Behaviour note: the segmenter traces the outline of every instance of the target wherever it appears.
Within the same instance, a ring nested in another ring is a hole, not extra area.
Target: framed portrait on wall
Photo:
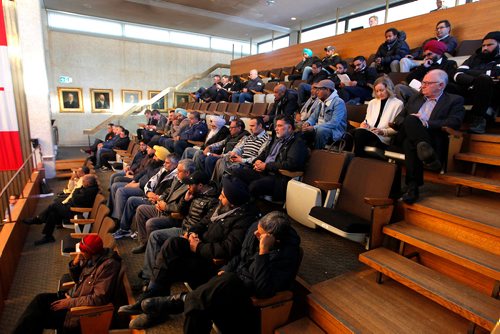
[[[161,98],[161,99],[150,105],[150,107],[152,110],[156,109],[160,111],[166,111],[167,104],[166,101],[168,101],[167,98],[168,94]],[[148,99],[151,99],[156,95],[162,91],[150,91],[152,90],[148,91]]]
[[[81,88],[65,87],[57,87],[58,94],[58,98],[59,102],[60,112],[76,112],[80,113],[84,112],[83,105],[83,94]]]
[[[124,107],[130,107],[140,102],[142,98],[142,91],[138,90],[134,90],[122,89],[122,103]]]
[[[102,112],[111,112],[113,105],[113,89],[90,89],[92,111],[97,113]]]
[[[180,105],[190,102],[192,102],[192,98],[190,97],[189,93],[183,92],[175,92],[174,95],[174,106],[177,107]]]

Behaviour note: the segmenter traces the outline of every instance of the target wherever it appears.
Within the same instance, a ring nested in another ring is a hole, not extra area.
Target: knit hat
[[[486,33],[488,34],[483,38],[482,42],[483,41],[487,39],[493,39],[497,41],[498,42],[500,42],[500,31],[493,31],[493,32]]]
[[[156,144],[153,148],[155,149],[155,155],[159,160],[164,161],[169,153],[169,152],[165,147],[157,145]]]
[[[240,206],[246,203],[250,200],[250,193],[248,187],[244,182],[237,178],[232,176],[225,176],[222,181],[224,195],[231,204],[235,206]]]
[[[175,110],[175,114],[176,113],[183,115],[185,117],[187,117],[187,111],[185,109],[181,108],[176,108]]]
[[[428,50],[434,53],[439,55],[443,55],[447,50],[447,48],[446,44],[440,41],[435,40],[431,40],[424,45],[423,50]]]
[[[310,57],[314,56],[313,55],[313,53],[311,49],[305,48],[303,50],[303,54],[306,54]]]
[[[101,238],[97,235],[91,234],[82,238],[82,239],[79,246],[80,251],[86,253],[90,255],[100,254],[103,250],[103,242]]]
[[[209,178],[207,174],[205,172],[201,171],[196,171],[188,177],[182,180],[183,183],[188,185],[199,184],[206,184],[209,182]]]

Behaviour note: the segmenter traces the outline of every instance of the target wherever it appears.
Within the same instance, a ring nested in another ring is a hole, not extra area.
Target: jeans
[[[170,238],[182,236],[182,229],[177,227],[164,229],[153,231],[149,236],[144,259],[144,263],[142,271],[142,277],[145,279],[151,279],[154,266],[156,261],[156,257],[160,250],[164,242]]]

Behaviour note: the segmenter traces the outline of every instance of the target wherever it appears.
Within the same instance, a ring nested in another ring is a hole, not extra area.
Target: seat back
[[[240,105],[239,103],[228,103],[227,106],[226,113],[233,115],[236,115],[237,112],[240,107]],[[243,104],[241,104],[241,105],[245,105]]]
[[[347,119],[350,125],[354,127],[359,127],[359,124],[365,120],[367,109],[367,105],[363,104],[361,105],[346,105],[347,113]]]
[[[104,247],[111,248],[111,249],[115,247],[116,243],[116,242],[110,231],[114,229],[115,225],[115,223],[111,217],[108,216],[104,217],[104,218],[98,231],[99,236],[100,236],[103,241],[103,243]]]
[[[98,211],[100,205],[106,202],[106,199],[103,194],[99,193],[98,193],[95,198],[93,206],[89,216],[89,219],[95,219],[97,215]]]
[[[341,152],[341,153],[324,150],[312,150],[303,178],[302,182],[310,185],[315,186],[315,181],[319,180],[329,182],[341,182],[345,173],[346,168],[352,158],[353,154],[349,152]]]
[[[270,71],[270,75],[273,79],[277,79],[280,78],[282,70],[281,68],[275,68]]]
[[[200,109],[201,105],[201,103],[194,103],[191,109],[188,109],[188,111],[196,111]]]
[[[254,103],[243,103],[241,104],[240,105],[237,114],[241,117],[245,117],[249,115],[252,110],[253,104]]]
[[[208,106],[208,110],[207,108],[208,113],[214,113],[217,109],[219,104],[217,103],[209,103]]]
[[[395,85],[396,85],[406,80],[406,78],[408,75],[408,73],[400,72],[390,72],[388,75],[394,84]]]
[[[212,103],[201,103],[200,108],[197,110],[202,113],[203,113],[208,110],[209,106]]]
[[[100,230],[104,219],[107,217],[110,212],[110,210],[105,204],[101,204],[98,209],[97,212],[94,223],[93,224],[91,232],[94,233],[99,233]]]
[[[189,110],[193,108],[195,103],[194,102],[190,102],[186,104],[184,108],[184,109]],[[181,108],[183,108],[182,106]]]
[[[267,83],[266,83],[263,90],[267,93],[272,93],[274,89],[278,84],[279,83],[275,81],[271,81]]]
[[[482,40],[463,40],[459,45],[456,50],[455,56],[459,57],[460,56],[468,56],[474,54],[477,49],[481,47],[482,43]]]
[[[388,198],[389,196],[397,165],[386,162],[373,159],[355,157],[351,161],[348,167],[342,186],[336,209],[350,213],[369,221],[371,220],[371,206],[363,201],[365,197],[380,198]]]
[[[304,80],[294,80],[292,84],[292,87],[291,88],[295,90],[297,90],[301,83],[306,83],[306,81]]]
[[[215,113],[218,114],[224,114],[224,111],[225,113],[228,107],[229,103],[219,103],[218,105],[217,103],[217,108]]]
[[[267,109],[267,103],[254,103],[253,106],[250,116],[253,117],[263,116],[266,113]]]

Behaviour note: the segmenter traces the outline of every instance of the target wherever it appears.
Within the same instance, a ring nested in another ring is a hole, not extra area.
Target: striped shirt
[[[266,148],[270,141],[270,138],[266,131],[262,131],[260,134],[256,135],[252,134],[241,139],[232,151],[242,157],[242,163],[252,163]]]

